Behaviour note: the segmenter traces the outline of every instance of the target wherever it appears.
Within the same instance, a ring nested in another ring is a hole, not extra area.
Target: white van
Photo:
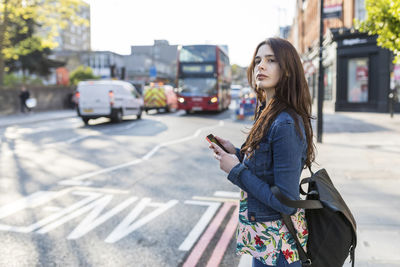
[[[124,81],[108,80],[102,80],[100,81],[87,81],[79,82],[77,88],[76,97],[78,102],[78,106],[77,110],[78,114],[82,119],[85,124],[88,124],[89,119],[93,119],[101,117],[106,117],[115,122],[121,122],[124,115],[136,115],[138,119],[140,119],[144,105],[143,99],[132,84]]]

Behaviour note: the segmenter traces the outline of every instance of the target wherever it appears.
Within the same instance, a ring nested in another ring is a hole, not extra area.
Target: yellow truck
[[[144,102],[144,109],[147,114],[149,110],[157,110],[157,112],[161,109],[168,113],[171,109],[177,109],[177,97],[174,91],[172,86],[168,85],[164,85],[160,83],[152,83],[148,86],[145,85],[143,94]]]

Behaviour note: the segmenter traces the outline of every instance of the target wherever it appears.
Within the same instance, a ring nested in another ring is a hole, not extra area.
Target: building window
[[[367,57],[363,58],[356,58],[348,60],[348,77],[347,86],[348,90],[347,97],[348,102],[353,103],[363,103],[368,102],[368,58]]]
[[[366,14],[365,4],[365,0],[355,0],[355,18],[361,21],[365,20]]]

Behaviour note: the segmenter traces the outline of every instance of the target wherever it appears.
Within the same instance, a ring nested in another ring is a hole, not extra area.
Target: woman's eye
[[[273,59],[268,59],[268,62],[275,62],[275,60]]]
[[[262,61],[259,59],[255,59],[254,63],[257,65]]]

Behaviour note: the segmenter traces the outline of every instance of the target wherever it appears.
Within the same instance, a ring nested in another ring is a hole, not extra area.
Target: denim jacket
[[[236,154],[241,162],[234,167],[228,175],[228,179],[233,183],[248,193],[248,217],[250,221],[264,222],[276,220],[281,218],[280,212],[287,214],[291,214],[295,213],[296,209],[284,205],[279,202],[272,193],[270,189],[270,185],[275,185],[289,198],[293,200],[299,200],[299,180],[305,161],[307,154],[307,146],[306,137],[302,121],[299,115],[299,125],[303,136],[301,137],[296,130],[295,124],[293,118],[286,112],[281,112],[274,121],[259,145],[254,151],[253,155],[248,158],[243,155],[237,147]]]

